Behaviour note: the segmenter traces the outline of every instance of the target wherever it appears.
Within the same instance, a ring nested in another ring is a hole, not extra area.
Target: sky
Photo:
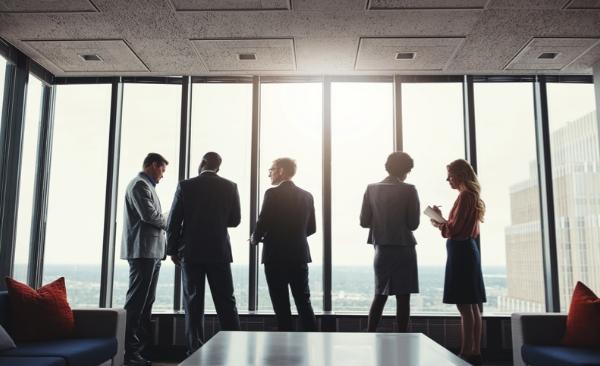
[[[51,170],[46,245],[46,263],[100,263],[104,212],[110,102],[110,85],[58,85]],[[391,83],[332,83],[332,228],[334,265],[371,265],[374,251],[366,243],[367,231],[358,225],[362,196],[367,184],[382,180],[387,175],[384,169],[385,158],[393,151],[393,89]],[[475,84],[475,104],[478,158],[482,195],[488,207],[485,223],[481,225],[483,266],[505,265],[504,231],[510,222],[509,188],[513,185],[529,178],[530,162],[535,160],[535,150],[532,85],[528,83]],[[270,185],[266,171],[272,160],[284,156],[295,158],[299,167],[295,183],[314,194],[317,213],[317,232],[310,240],[314,263],[322,263],[322,159],[322,87],[320,83],[295,83],[291,84],[263,84],[261,89],[260,198]],[[446,183],[446,164],[457,158],[464,158],[462,87],[461,83],[403,84],[402,95],[404,150],[414,158],[415,166],[406,181],[416,186],[422,206],[438,204],[446,216],[457,194]],[[252,89],[250,84],[194,84],[193,89],[190,170],[194,177],[201,157],[206,151],[215,150],[223,156],[221,175],[237,183],[242,203],[242,224],[231,231],[235,263],[248,263],[250,149]],[[117,214],[117,261],[119,256],[124,190],[128,182],[140,171],[143,158],[150,151],[162,153],[170,163],[157,189],[164,213],[169,211],[178,179],[180,85],[126,84],[124,90],[123,119]],[[41,85],[34,81],[30,84],[27,102],[24,157],[21,182],[16,263],[26,262],[31,208]],[[549,85],[550,115],[553,129],[594,109],[593,85]],[[419,265],[445,265],[445,241],[423,216],[416,232]]]

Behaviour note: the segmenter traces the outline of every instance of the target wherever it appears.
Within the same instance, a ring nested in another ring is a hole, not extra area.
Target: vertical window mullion
[[[178,175],[179,182],[188,178],[189,178],[190,158],[191,115],[192,101],[192,86],[191,77],[187,76],[182,78],[181,112],[180,145]],[[180,266],[175,266],[174,283],[173,309],[177,311],[181,310],[182,296],[182,275]]]
[[[111,307],[113,298],[113,284],[115,260],[116,228],[118,185],[119,166],[120,156],[122,111],[123,97],[123,86],[122,82],[115,82],[112,84],[111,97],[111,106],[109,127],[108,158],[106,181],[105,211],[103,237],[102,260],[99,305],[101,307]]]
[[[403,140],[402,107],[402,83],[400,75],[395,75],[393,80],[394,88],[394,104],[393,108],[394,112],[394,151],[403,151]]]
[[[44,86],[42,101],[42,111],[38,141],[36,171],[34,190],[33,212],[31,220],[31,230],[29,251],[28,276],[28,284],[36,288],[41,286],[43,269],[47,213],[48,209],[48,192],[49,186],[53,128],[56,87],[52,86]]]
[[[260,121],[260,76],[253,76],[252,106],[251,157],[251,163],[250,202],[250,215],[249,230],[251,235],[254,229],[258,215],[259,173],[259,168]],[[258,245],[249,245],[249,296],[248,311],[256,311],[258,307],[258,269],[259,265],[258,254]]]
[[[19,55],[16,65],[9,67],[10,73],[7,77],[8,86],[5,90],[9,92],[5,96],[8,104],[4,111],[2,127],[3,131],[2,138],[2,151],[0,167],[1,171],[0,190],[0,242],[2,246],[0,253],[0,277],[12,276],[14,265],[14,261],[17,217],[22,149],[24,130],[26,96],[29,77],[27,59],[24,55]],[[0,281],[0,290],[5,288],[4,281]]]
[[[332,151],[331,140],[331,79],[325,78],[323,82],[323,99],[322,103],[323,115],[323,154],[323,173],[322,177],[323,183],[323,272],[323,311],[332,311],[332,222],[331,215],[332,211],[331,198],[331,155]]]
[[[555,221],[551,159],[550,137],[546,85],[546,79],[537,77],[534,83],[534,99],[536,144],[538,163],[538,173],[540,204],[540,214],[542,230],[542,238],[543,260],[545,293],[546,297],[546,311],[551,312],[560,312],[560,301],[557,256]]]

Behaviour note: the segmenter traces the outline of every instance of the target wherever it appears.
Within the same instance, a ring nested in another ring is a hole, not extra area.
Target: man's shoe
[[[125,357],[124,364],[126,366],[151,366],[151,361],[147,360],[144,358],[139,354],[131,354],[133,355],[128,355]]]

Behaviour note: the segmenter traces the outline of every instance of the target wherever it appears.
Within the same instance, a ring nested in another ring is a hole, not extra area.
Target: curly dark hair
[[[406,174],[411,171],[414,166],[413,160],[407,153],[403,152],[394,152],[388,156],[387,160],[385,164],[386,171],[391,175],[397,177],[402,177]]]

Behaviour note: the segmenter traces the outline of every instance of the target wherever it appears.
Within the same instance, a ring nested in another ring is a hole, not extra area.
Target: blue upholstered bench
[[[76,332],[76,338],[41,342],[31,342],[17,343],[17,349],[0,352],[0,366],[19,366],[23,365],[32,366],[122,366],[124,357],[123,343],[125,327],[125,311],[121,309],[74,309]],[[7,320],[10,314],[8,295],[5,291],[0,293],[0,323],[10,334],[10,329]]]
[[[566,314],[547,313],[539,314],[524,313],[522,314],[512,314],[513,364],[519,366],[529,365],[534,366],[600,366],[600,350],[588,348],[578,348],[561,346],[560,341],[565,333],[566,323]]]

